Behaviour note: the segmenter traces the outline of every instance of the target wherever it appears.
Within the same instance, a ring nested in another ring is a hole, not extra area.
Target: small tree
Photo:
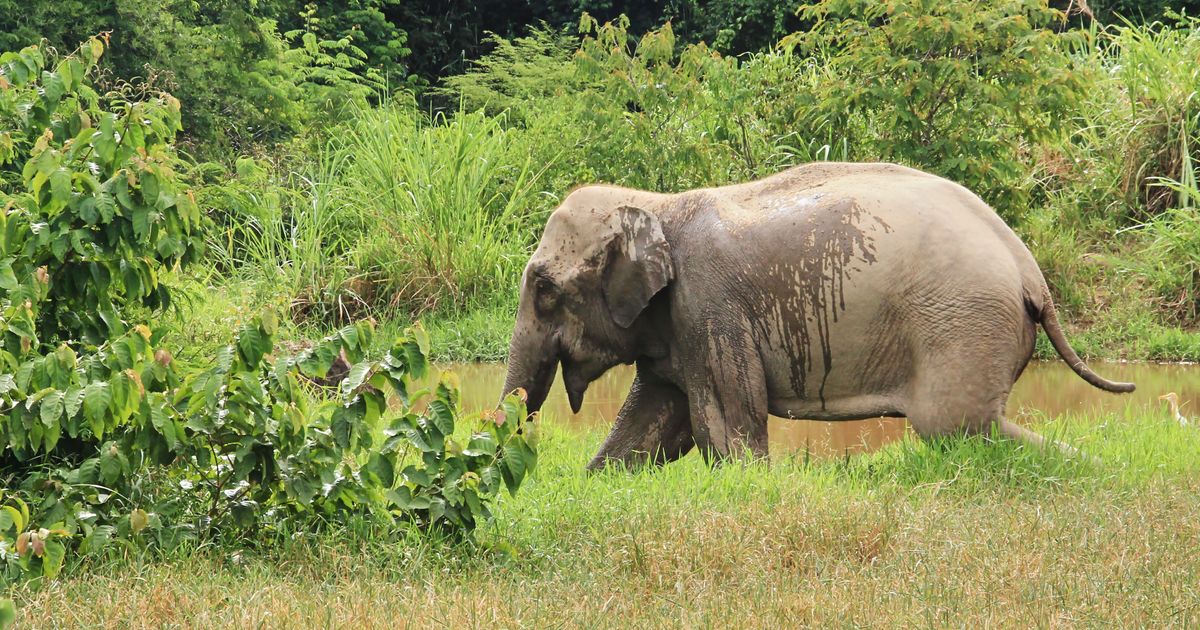
[[[851,115],[863,114],[869,122],[868,136],[857,141],[873,144],[875,155],[929,169],[959,182],[984,196],[1011,219],[1020,213],[1029,198],[1030,149],[1033,144],[1058,136],[1083,94],[1083,71],[1069,58],[1065,47],[1082,34],[1054,32],[1050,27],[1064,19],[1062,12],[1048,8],[1045,1],[1011,0],[985,3],[956,0],[826,0],[801,7],[800,14],[815,24],[811,30],[791,35],[782,43],[787,50],[798,48],[825,57],[837,79],[801,95],[802,123],[814,127],[847,128]]]

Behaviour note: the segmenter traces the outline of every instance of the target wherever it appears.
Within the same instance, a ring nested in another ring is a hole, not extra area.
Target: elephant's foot
[[[665,434],[653,431],[637,444],[621,443],[614,443],[611,436],[588,464],[587,469],[591,471],[597,471],[613,465],[619,465],[628,470],[635,470],[648,464],[661,465],[677,460],[687,454],[695,444],[692,438],[690,428],[686,423],[680,427],[670,427]]]
[[[695,444],[692,434],[686,396],[675,386],[657,379],[639,369],[628,396],[609,435],[599,451],[587,466],[588,470],[598,470],[613,464],[619,464],[631,469],[650,463],[661,465],[680,458],[687,454]]]
[[[739,436],[728,441],[721,449],[709,442],[703,444],[697,443],[698,447],[708,465],[712,467],[732,462],[748,463],[761,460],[766,460],[770,457],[766,439],[745,439]]]

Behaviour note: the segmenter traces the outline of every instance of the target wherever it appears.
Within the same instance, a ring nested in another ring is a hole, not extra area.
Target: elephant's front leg
[[[763,363],[747,327],[735,328],[724,322],[718,331],[712,324],[705,335],[697,337],[707,339],[707,343],[696,345],[688,362],[690,366],[686,381],[693,438],[708,462],[746,455],[756,458],[766,458],[768,454],[768,397]]]
[[[629,394],[618,415],[610,433],[599,451],[588,465],[588,470],[600,470],[610,463],[619,462],[631,468],[650,462],[661,464],[676,460],[689,452],[694,444],[688,414],[688,401],[683,392],[676,386],[639,368]]]

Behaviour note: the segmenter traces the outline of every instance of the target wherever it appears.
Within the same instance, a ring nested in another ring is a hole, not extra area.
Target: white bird
[[[1175,420],[1182,426],[1187,426],[1191,421],[1181,413],[1179,399],[1175,392],[1168,392],[1168,393],[1158,397],[1158,399],[1166,401],[1169,405]]]

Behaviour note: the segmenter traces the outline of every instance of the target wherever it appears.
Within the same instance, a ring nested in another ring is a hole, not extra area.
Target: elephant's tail
[[[1071,446],[1056,440],[1048,439],[1026,428],[1016,424],[1006,419],[1001,419],[998,424],[1000,434],[1010,439],[1027,444],[1035,448],[1043,448],[1051,446],[1059,450],[1065,456],[1069,458],[1082,458],[1094,464],[1101,464],[1102,462],[1093,456],[1088,455]]]
[[[1093,372],[1077,354],[1069,344],[1059,323],[1053,302],[1047,288],[1043,294],[1040,307],[1027,299],[1027,305],[1034,320],[1040,322],[1053,346],[1062,359],[1083,379],[1097,388],[1116,393],[1127,393],[1135,390],[1135,383],[1114,382],[1106,379]]]

